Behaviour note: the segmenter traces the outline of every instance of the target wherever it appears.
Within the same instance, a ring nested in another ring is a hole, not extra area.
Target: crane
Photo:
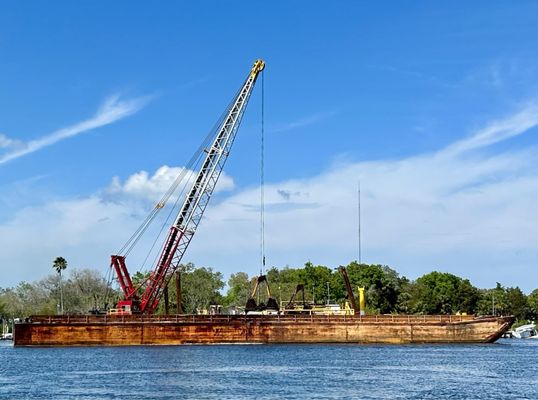
[[[140,313],[151,314],[156,310],[162,293],[168,282],[180,265],[183,256],[199,224],[228,157],[245,110],[259,74],[265,69],[265,62],[259,59],[255,62],[244,83],[227,110],[217,129],[214,139],[210,145],[204,149],[205,157],[190,189],[188,190],[178,214],[169,230],[167,237],[157,262],[153,270],[150,274],[143,294],[139,296],[128,271],[125,260],[125,255],[116,254],[111,256],[111,265],[114,269],[124,298],[118,302],[118,308],[122,314]],[[163,208],[160,202],[155,208]]]

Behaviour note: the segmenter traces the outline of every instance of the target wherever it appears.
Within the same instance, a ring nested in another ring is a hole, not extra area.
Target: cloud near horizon
[[[362,191],[362,235],[363,262],[387,264],[412,279],[435,269],[450,272],[468,278],[478,287],[493,287],[497,281],[509,286],[521,286],[526,292],[534,289],[538,280],[536,239],[538,231],[534,218],[538,213],[538,147],[500,151],[495,154],[479,151],[491,145],[530,131],[538,125],[534,105],[529,105],[513,114],[485,125],[471,135],[437,151],[397,160],[383,160],[338,164],[308,179],[293,179],[266,184],[266,246],[268,263],[279,267],[301,265],[308,260],[333,267],[357,258],[357,183],[360,178]],[[11,251],[0,253],[0,266],[18,266],[9,270],[10,284],[49,273],[50,266],[42,263],[60,254],[70,260],[71,265],[106,269],[108,257],[137,227],[145,213],[145,192],[158,192],[174,168],[164,166],[151,176],[143,171],[132,175],[124,181],[112,181],[117,190],[133,201],[123,202],[107,201],[106,190],[83,199],[68,200],[20,210],[12,219],[0,226],[0,240]],[[259,187],[236,190],[210,205],[184,260],[212,267],[227,274],[238,271],[256,274],[259,268]],[[29,224],[39,239],[28,249],[26,237]],[[140,268],[142,257],[134,256],[127,262],[133,272]],[[155,236],[139,243],[149,248]]]
[[[143,106],[149,102],[151,98],[148,96],[133,98],[125,100],[121,99],[118,93],[107,98],[99,108],[94,116],[83,121],[55,131],[42,137],[25,142],[10,138],[4,135],[0,134],[0,147],[8,150],[0,155],[0,165],[29,154],[68,138],[73,137],[86,132],[115,122],[133,114],[140,110]]]

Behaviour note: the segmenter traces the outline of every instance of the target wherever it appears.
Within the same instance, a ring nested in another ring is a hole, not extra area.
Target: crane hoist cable
[[[265,254],[265,193],[264,160],[265,145],[264,140],[264,80],[265,72],[262,71],[261,78],[261,126],[260,171],[260,276],[265,273],[265,261],[266,263]]]

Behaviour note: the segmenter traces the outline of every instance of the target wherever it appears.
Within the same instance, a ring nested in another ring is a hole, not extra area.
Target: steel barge
[[[75,316],[35,316],[15,325],[14,346],[113,346],[154,345],[272,343],[345,343],[368,344],[374,343],[393,344],[418,343],[493,343],[509,330],[515,317],[484,317],[444,315],[425,316],[421,315],[394,315],[344,316],[326,315],[179,315],[157,316],[140,315],[110,316],[79,315]]]

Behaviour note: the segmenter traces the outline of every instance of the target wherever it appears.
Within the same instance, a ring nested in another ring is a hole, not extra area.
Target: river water
[[[538,340],[503,339],[495,344],[481,345],[240,345],[73,348],[14,348],[10,342],[0,342],[0,398],[5,399],[297,399],[380,399],[385,398],[410,399],[538,399]]]

